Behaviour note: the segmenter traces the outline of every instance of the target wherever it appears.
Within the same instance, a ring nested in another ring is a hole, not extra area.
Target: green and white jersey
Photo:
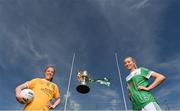
[[[145,86],[147,87],[149,85],[148,80],[153,72],[154,71],[147,70],[149,69],[144,68],[140,67],[142,68],[139,68],[130,73],[126,78],[126,79],[128,86],[129,95],[132,102],[133,111],[134,110],[140,110],[146,105],[151,102],[156,102],[156,101],[153,95],[148,91],[144,91],[142,90],[140,91],[136,88],[139,86]]]

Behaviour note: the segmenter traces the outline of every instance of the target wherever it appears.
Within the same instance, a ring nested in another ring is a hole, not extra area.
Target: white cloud
[[[157,38],[156,38],[158,34],[155,31],[156,29],[159,30],[159,24],[157,24],[161,16],[161,7],[157,7],[152,5],[147,5],[150,4],[150,0],[111,0],[113,1],[107,0],[100,0],[96,1],[92,1],[95,5],[99,4],[99,9],[107,21],[112,34],[111,41],[113,44],[109,45],[109,51],[116,50],[117,50],[122,53],[121,56],[128,55],[132,55],[141,58],[137,58],[141,60],[140,62],[143,61],[143,64],[152,64],[156,63],[158,55],[158,45],[156,42]],[[148,9],[144,11],[137,11],[133,9],[136,8],[141,8],[145,6],[149,6],[155,9],[153,11],[157,9],[157,11],[153,13],[151,17],[152,17],[151,21],[147,20],[151,18],[148,18],[144,16],[149,10],[150,9]]]
[[[75,100],[69,99],[69,107],[71,110],[78,111],[81,109],[81,105]]]
[[[112,110],[117,110],[117,106],[121,104],[120,103],[119,100],[116,99],[112,99],[110,102],[111,106],[110,104]]]
[[[143,8],[144,7],[148,4],[149,0],[140,0],[140,1],[136,3],[132,6],[133,10],[135,8],[140,9],[138,8]]]
[[[119,94],[114,90],[108,89],[107,88],[105,92],[104,89],[99,89],[98,92],[100,93],[96,93],[98,94],[93,96],[97,97],[101,99],[114,98],[118,98],[119,96]]]
[[[0,59],[0,67],[4,69],[6,69],[7,68],[5,64],[4,64],[2,59]]]
[[[35,47],[33,44],[33,40],[30,33],[29,29],[27,29],[29,28],[25,29],[27,36],[27,41],[29,45],[30,50],[33,52],[36,57],[40,59],[44,58],[48,58],[48,55],[46,54],[40,54],[40,53]]]
[[[74,14],[69,14],[65,12],[58,12],[57,14],[61,13],[65,16],[60,16],[59,18],[56,16],[60,22],[57,23],[53,21],[53,19],[46,17],[47,20],[51,20],[52,25],[47,25],[44,20],[41,24],[41,21],[36,21],[36,19],[44,19],[42,18],[29,18],[28,20],[33,20],[33,26],[31,22],[27,25],[31,28],[17,27],[21,25],[14,19],[11,21],[17,26],[16,29],[11,28],[10,29],[11,25],[4,27],[3,25],[3,34],[7,36],[6,40],[9,41],[9,44],[1,44],[2,47],[7,47],[11,46],[9,51],[8,49],[6,53],[12,55],[9,61],[13,62],[15,67],[17,66],[16,62],[21,61],[21,57],[26,57],[31,64],[33,64],[32,61],[36,63],[40,62],[44,64],[44,60],[50,62],[57,62],[63,66],[63,71],[69,70],[66,64],[72,64],[66,58],[70,53],[78,48],[77,50],[82,52],[84,56],[89,56],[85,54],[87,54],[88,50],[87,45],[88,41],[82,37],[86,36],[86,34],[81,33],[81,30],[77,28],[77,24],[75,20],[80,19],[75,17],[74,18]],[[135,8],[139,9],[149,5],[151,0],[88,0],[92,3],[101,7],[92,7],[97,9],[102,16],[106,21],[104,23],[108,24],[110,30],[108,30],[111,36],[108,42],[109,43],[110,51],[115,48],[120,49],[120,52],[128,54],[132,54],[139,56],[144,64],[148,63],[155,63],[157,59],[158,53],[158,47],[156,43],[156,34],[155,30],[159,28],[157,23],[159,22],[160,13],[157,11],[153,13],[151,17],[156,18],[148,21],[144,15],[147,11],[138,12],[134,11],[134,7]],[[94,96],[99,98],[103,100],[110,99],[110,104],[114,105],[118,103],[119,92],[109,89],[105,91],[103,90],[99,90],[100,93]],[[160,67],[164,68],[171,70],[176,70],[177,74],[171,77],[175,79],[180,78],[178,73],[180,68],[179,63],[180,58],[175,60],[171,60],[168,62],[160,64]],[[72,99],[70,94],[68,95],[64,95],[65,97],[69,97],[69,104],[72,109],[80,109],[80,104],[74,99]],[[63,81],[63,85],[67,80],[67,75],[63,73],[59,75]],[[169,95],[168,90],[163,89],[158,93],[160,94],[166,91],[163,96]],[[0,63],[1,67],[6,68],[6,61],[1,60]],[[54,26],[51,28],[56,28],[61,29],[53,31],[49,26]],[[160,7],[153,7],[154,10],[161,9]],[[63,24],[63,17],[67,20]],[[175,91],[175,88],[170,89],[170,91]],[[43,34],[48,31],[49,35]],[[4,41],[1,36],[1,43]],[[78,64],[87,64],[86,62]],[[24,5],[21,4],[22,10]],[[24,19],[31,16],[26,16]],[[38,4],[34,5],[38,7]],[[42,12],[42,16],[45,17]],[[38,60],[42,60],[43,58],[43,62]],[[78,65],[74,66],[78,68]],[[15,13],[11,15],[16,15]],[[25,13],[26,11],[21,12]],[[177,88],[179,87],[177,84]],[[15,58],[19,57],[18,59]],[[41,10],[38,11],[41,12]]]
[[[173,87],[163,87],[165,88],[161,88],[157,93],[156,91],[157,97],[158,98],[164,98],[171,95],[173,91],[177,90]]]
[[[175,80],[179,80],[180,78],[180,73],[179,75],[180,69],[180,54],[176,54],[174,57],[168,58],[170,59],[164,62],[159,64],[157,67],[161,68],[163,70],[168,71],[166,72],[170,74],[167,75],[173,75],[171,76],[167,76],[170,77],[166,79]]]
[[[110,97],[118,97],[118,93],[114,90],[109,90],[111,89],[107,90],[103,93],[107,96]]]
[[[66,100],[67,97],[67,104],[65,105],[67,105],[66,108],[72,110],[78,111],[81,107],[81,106],[76,100],[72,99],[71,94],[71,92],[69,92],[68,95],[68,97],[66,93],[64,96],[64,100]]]
[[[68,98],[72,95],[71,94],[69,91],[67,95],[67,92],[64,96],[64,98]]]
[[[163,87],[160,88],[162,89],[160,89],[155,93],[160,100],[165,100],[167,97],[167,99],[173,97],[173,95],[180,93],[180,83],[179,78],[180,80],[180,73],[179,75],[180,69],[180,54],[176,54],[176,55],[170,58],[168,59],[170,60],[164,61],[165,62],[159,64],[157,67],[164,71],[164,74],[165,72],[167,76],[165,82],[163,82]],[[176,103],[179,103],[180,102],[179,99],[180,99],[179,97],[175,97],[177,98]]]

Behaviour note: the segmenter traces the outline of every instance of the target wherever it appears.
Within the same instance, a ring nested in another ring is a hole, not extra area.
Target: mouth
[[[131,68],[131,65],[127,65],[126,68],[129,69]]]
[[[47,74],[46,77],[51,78],[52,78],[52,74]]]

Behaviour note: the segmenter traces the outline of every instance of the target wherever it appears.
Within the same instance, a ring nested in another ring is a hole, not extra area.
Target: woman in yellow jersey
[[[20,94],[21,91],[26,88],[32,89],[34,91],[35,95],[32,102],[31,102],[25,106],[24,110],[27,111],[44,111],[48,111],[50,109],[54,109],[56,106],[60,104],[60,95],[58,86],[54,83],[52,82],[55,72],[55,67],[50,65],[45,68],[44,73],[45,77],[43,78],[36,78],[26,82],[16,87],[16,96],[17,100],[21,102],[22,101],[24,100],[22,96]],[[53,103],[50,101],[53,99],[55,99],[55,102]]]

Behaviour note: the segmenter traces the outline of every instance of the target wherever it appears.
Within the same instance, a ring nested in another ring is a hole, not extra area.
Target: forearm
[[[156,87],[165,80],[165,76],[161,75],[159,76],[154,80],[152,84],[147,87],[149,91],[150,90],[151,90]]]
[[[27,83],[24,83],[16,87],[15,91],[16,93],[16,97],[18,97],[22,89],[27,88]]]
[[[61,101],[59,97],[55,102],[54,101],[53,108],[54,108],[58,105],[59,105]]]
[[[16,97],[18,97],[21,91],[21,88],[20,87],[16,87],[15,93],[16,91]]]

